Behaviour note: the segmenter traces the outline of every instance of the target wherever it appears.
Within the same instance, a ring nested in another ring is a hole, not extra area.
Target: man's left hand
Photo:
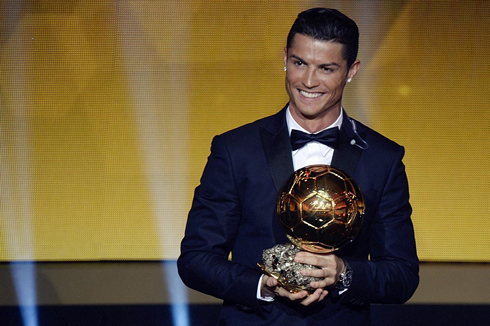
[[[309,285],[313,288],[317,289],[317,291],[333,285],[337,283],[344,268],[344,261],[333,253],[321,254],[317,254],[305,251],[301,251],[295,255],[295,262],[312,265],[322,269],[304,269],[301,271],[301,275],[321,278],[321,281],[313,282]]]

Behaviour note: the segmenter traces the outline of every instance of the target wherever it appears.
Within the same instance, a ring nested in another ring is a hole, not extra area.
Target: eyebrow
[[[341,66],[341,65],[335,62],[327,62],[329,63],[324,63],[319,65],[319,67],[326,67],[335,66],[340,68]],[[308,64],[309,63],[305,60],[293,54],[288,57],[296,59],[300,61]]]

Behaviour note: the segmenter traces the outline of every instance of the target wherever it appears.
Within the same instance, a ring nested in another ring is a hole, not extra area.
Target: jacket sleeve
[[[412,210],[409,201],[408,183],[404,165],[402,161],[404,153],[403,147],[399,147],[396,156],[392,161],[390,170],[383,187],[380,188],[380,196],[368,234],[370,260],[357,259],[350,257],[345,257],[351,266],[353,273],[352,283],[348,290],[341,297],[340,302],[350,304],[385,303],[403,303],[411,297],[417,288],[419,280],[419,264],[416,251],[414,232],[411,217]]]
[[[181,244],[181,254],[178,260],[178,271],[184,283],[189,287],[215,297],[260,311],[260,305],[256,297],[257,286],[261,274],[260,270],[241,265],[229,260],[229,256],[234,244],[240,223],[241,205],[237,192],[233,173],[233,169],[224,140],[220,135],[213,139],[211,147],[211,153],[203,173],[200,184],[195,191],[193,202],[188,217],[185,234]]]

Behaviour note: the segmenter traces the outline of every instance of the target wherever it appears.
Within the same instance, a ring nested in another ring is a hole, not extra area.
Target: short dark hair
[[[359,43],[359,32],[357,24],[351,19],[339,11],[334,9],[322,8],[312,8],[300,13],[290,29],[287,40],[287,49],[291,47],[295,35],[300,34],[308,36],[321,41],[329,41],[339,43],[343,45],[343,56],[347,63],[349,69],[357,58]]]

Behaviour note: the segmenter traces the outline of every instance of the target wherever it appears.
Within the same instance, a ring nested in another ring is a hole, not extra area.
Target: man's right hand
[[[265,274],[262,279],[261,290],[261,295],[264,297],[277,297],[277,296],[288,299],[291,301],[297,302],[302,305],[307,306],[321,301],[328,295],[328,291],[323,289],[318,289],[310,295],[306,290],[304,290],[297,292],[290,292],[279,285],[276,279]]]

